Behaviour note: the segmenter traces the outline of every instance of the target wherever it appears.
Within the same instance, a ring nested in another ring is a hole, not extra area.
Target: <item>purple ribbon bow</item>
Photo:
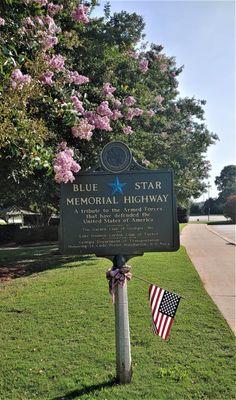
[[[125,265],[125,266],[121,268],[113,269],[111,268],[107,270],[106,275],[107,280],[108,278],[109,284],[109,291],[112,297],[113,304],[115,301],[115,287],[118,285],[124,286],[124,285],[127,279],[128,281],[132,278],[132,274],[130,271],[131,267],[127,265]]]

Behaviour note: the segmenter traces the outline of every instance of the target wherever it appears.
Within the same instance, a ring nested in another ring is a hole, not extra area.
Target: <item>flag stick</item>
[[[153,285],[153,283],[143,278],[139,277],[136,275],[135,276],[132,272],[132,277],[136,278],[137,279],[141,280],[149,284],[149,285]],[[186,298],[182,296],[178,296],[181,297],[183,299],[184,299]]]
[[[152,286],[153,283],[143,278],[137,276],[132,273],[132,277],[136,278],[137,279],[141,280],[149,284],[150,285],[151,284]]]

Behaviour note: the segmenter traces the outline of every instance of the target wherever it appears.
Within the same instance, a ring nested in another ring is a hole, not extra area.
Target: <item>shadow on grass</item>
[[[70,267],[70,264],[78,262],[84,266],[89,265],[91,260],[95,259],[94,255],[76,256],[68,256],[59,254],[57,243],[52,245],[29,246],[25,247],[24,246],[13,248],[4,248],[0,249],[0,281],[5,281],[11,279],[28,276],[34,273],[38,273],[50,269],[54,269],[62,267]]]
[[[57,397],[52,399],[53,400],[72,400],[82,396],[86,394],[91,394],[97,391],[107,387],[111,387],[117,385],[117,382],[115,378],[114,378],[109,381],[98,384],[85,387],[82,389],[75,390],[68,393],[62,396]]]

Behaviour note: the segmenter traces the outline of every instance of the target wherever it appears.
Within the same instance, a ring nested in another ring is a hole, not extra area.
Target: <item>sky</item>
[[[110,1],[112,13],[124,10],[131,13],[135,12],[143,16],[146,25],[145,30],[146,36],[145,41],[164,45],[164,52],[169,56],[175,56],[178,66],[184,65],[184,70],[179,78],[179,86],[180,96],[193,96],[199,99],[204,99],[208,102],[205,107],[205,122],[209,130],[217,134],[219,139],[216,144],[211,146],[207,154],[206,159],[210,160],[212,167],[208,181],[210,185],[209,196],[217,197],[217,190],[214,184],[215,177],[219,175],[224,166],[236,163],[235,154],[235,44],[235,6],[234,1],[206,1],[202,0],[196,1],[189,0],[185,1],[133,0],[124,1],[120,0]],[[102,15],[102,11],[105,1],[101,0],[99,8],[94,15]],[[209,194],[205,194],[198,200],[205,200]]]

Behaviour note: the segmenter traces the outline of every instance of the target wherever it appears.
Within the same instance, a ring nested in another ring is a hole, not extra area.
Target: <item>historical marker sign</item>
[[[173,172],[166,170],[149,170],[141,168],[137,170],[128,170],[132,159],[128,148],[122,142],[115,142],[110,148],[108,147],[102,160],[102,164],[107,171],[78,173],[74,182],[61,185],[61,252],[68,254],[85,254],[94,253],[99,256],[112,256],[121,254],[130,256],[152,251],[176,251],[179,247],[179,233],[176,212],[175,196],[173,190]],[[116,152],[114,145],[118,148]]]
[[[68,254],[87,254],[92,253],[112,259],[114,270],[123,268],[127,260],[133,256],[152,251],[176,251],[179,247],[179,232],[177,220],[175,198],[173,188],[173,172],[166,170],[149,170],[139,166],[133,158],[129,148],[121,142],[110,142],[104,148],[101,155],[102,171],[78,173],[74,182],[61,185],[61,211],[60,244],[61,252]],[[116,362],[117,378],[120,383],[130,383],[132,374],[128,309],[127,285],[119,285],[115,285],[116,354]]]

